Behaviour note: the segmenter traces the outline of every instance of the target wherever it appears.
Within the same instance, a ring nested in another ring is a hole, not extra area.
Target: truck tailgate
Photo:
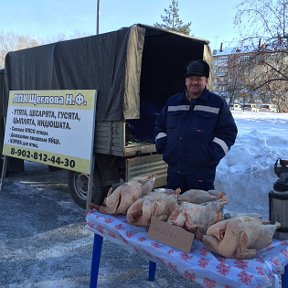
[[[156,176],[156,181],[154,187],[154,188],[166,186],[167,164],[163,161],[162,156],[163,155],[155,154],[154,154],[152,155],[131,158],[126,159],[126,181],[127,181],[133,177],[137,176],[141,176],[150,175],[152,174]]]

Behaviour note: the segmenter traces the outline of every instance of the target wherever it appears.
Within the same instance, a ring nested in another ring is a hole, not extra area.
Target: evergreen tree
[[[172,0],[172,4],[170,6],[169,4],[169,9],[164,9],[165,15],[161,15],[161,20],[162,18],[163,23],[161,24],[157,22],[153,26],[157,27],[178,32],[188,35],[189,35],[191,22],[186,23],[185,25],[182,20],[180,20],[178,12],[179,11],[178,6],[178,1],[174,0]]]

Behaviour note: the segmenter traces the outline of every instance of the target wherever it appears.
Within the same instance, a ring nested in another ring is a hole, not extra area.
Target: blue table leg
[[[151,261],[149,263],[149,272],[148,281],[154,281],[155,277],[156,269],[156,263]]]
[[[287,288],[288,286],[288,264],[285,266],[284,273],[282,276],[282,288]]]
[[[101,251],[102,247],[103,237],[97,234],[94,234],[93,250],[92,255],[92,259],[90,275],[90,288],[96,288],[97,286],[98,277],[100,261],[101,257]]]

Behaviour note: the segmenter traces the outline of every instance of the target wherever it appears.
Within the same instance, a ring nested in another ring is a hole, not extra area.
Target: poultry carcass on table
[[[280,225],[277,221],[275,224],[266,224],[268,223],[254,217],[244,216],[240,216],[238,217],[233,217],[229,219],[221,221],[211,226],[207,229],[207,233],[203,237],[203,242],[209,250],[227,258],[236,258],[241,259],[254,257],[257,253],[257,251],[269,245],[271,242],[276,229],[280,227]]]
[[[133,178],[127,182],[123,183],[114,190],[111,187],[108,192],[107,196],[104,200],[103,206],[100,206],[100,212],[108,214],[123,214],[125,215],[129,207],[138,199],[142,196],[148,194],[152,191],[156,178],[155,176],[147,176],[141,177]]]
[[[197,189],[191,189],[184,192],[184,193],[180,195],[178,199],[178,203],[180,204],[183,202],[188,202],[196,204],[201,204],[207,202],[221,200],[226,200],[224,191],[222,192],[215,190],[208,190],[208,191]]]
[[[148,227],[150,224],[152,217],[157,217],[158,219],[166,221],[169,216],[178,206],[177,201],[180,191],[180,189],[172,190],[170,189],[165,191],[153,191],[149,194],[135,201],[128,209],[126,218],[128,223],[135,226],[139,226]]]
[[[209,226],[223,219],[223,206],[229,202],[225,200],[226,201],[215,201],[209,202],[204,205],[202,205],[186,202],[181,203],[171,214],[168,219],[167,222],[174,225],[182,227],[188,231],[194,233],[196,239],[201,239],[202,235],[205,234]]]

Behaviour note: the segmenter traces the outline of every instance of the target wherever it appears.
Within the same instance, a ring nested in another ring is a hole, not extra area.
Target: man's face
[[[189,97],[194,98],[196,98],[200,96],[205,88],[207,83],[207,78],[203,76],[190,76],[185,78],[185,83]]]

